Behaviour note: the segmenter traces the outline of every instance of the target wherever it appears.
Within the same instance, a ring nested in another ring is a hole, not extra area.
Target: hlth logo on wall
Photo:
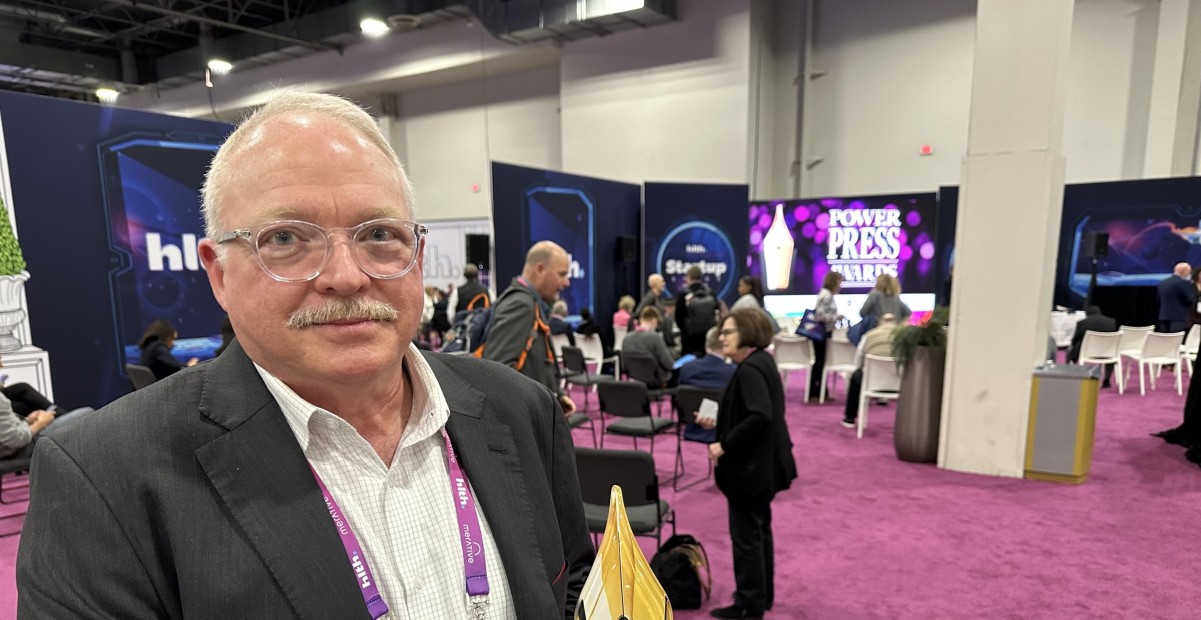
[[[668,281],[669,291],[680,291],[686,287],[686,274],[691,267],[698,267],[702,274],[702,280],[720,296],[726,295],[732,287],[732,267],[735,263],[733,247],[726,235],[710,222],[691,221],[671,229],[660,244],[656,262],[660,271]]]
[[[568,253],[569,266],[568,275],[568,279],[581,279],[585,277],[586,273],[578,261],[574,259],[570,253]]]
[[[146,233],[145,238],[146,253],[149,271],[196,271],[201,270],[202,266],[198,258],[198,240],[196,234],[184,233],[181,240],[182,250],[179,246],[172,244],[163,244],[160,233]]]

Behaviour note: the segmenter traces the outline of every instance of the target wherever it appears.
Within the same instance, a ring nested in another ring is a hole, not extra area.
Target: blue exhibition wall
[[[181,335],[174,352],[179,358],[210,357],[219,342],[219,327],[224,313],[215,301],[195,249],[204,234],[198,192],[211,157],[230,129],[230,125],[12,93],[0,93],[0,110],[18,235],[31,277],[26,288],[33,344],[49,352],[56,399],[65,406],[101,406],[129,391],[123,364],[137,360],[136,344],[144,328],[155,319],[168,319]]]
[[[736,283],[739,277],[745,274],[745,258],[747,254],[748,224],[746,213],[748,198],[748,185],[664,183],[647,182],[644,187],[644,277],[657,272],[665,277],[667,291],[673,295],[684,288],[686,271],[692,266],[701,267],[704,282],[729,304],[738,298]]]
[[[492,162],[494,246],[495,260],[493,281],[498,291],[503,291],[512,279],[521,273],[526,252],[534,242],[551,239],[566,249],[571,257],[570,286],[561,293],[574,320],[582,308],[590,308],[602,329],[609,329],[609,318],[616,309],[619,295],[636,293],[637,264],[620,261],[618,246],[620,238],[638,235],[642,188],[637,185]]]

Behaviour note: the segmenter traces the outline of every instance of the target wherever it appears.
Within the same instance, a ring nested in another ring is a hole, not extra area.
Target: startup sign
[[[713,290],[719,298],[729,293],[735,280],[734,275],[735,260],[733,247],[727,236],[715,226],[707,222],[692,221],[678,226],[669,231],[659,246],[655,265],[667,282],[668,290],[674,293],[685,289],[687,271],[694,266],[701,268],[703,282]]]
[[[843,288],[864,288],[874,286],[878,276],[885,273],[896,276],[901,252],[901,211],[894,208],[875,209],[829,209],[828,242],[827,261],[831,270],[838,272],[844,277]]]

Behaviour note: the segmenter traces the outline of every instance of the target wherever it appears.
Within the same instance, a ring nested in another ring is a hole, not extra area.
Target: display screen
[[[109,227],[109,247],[119,265],[109,273],[117,331],[128,362],[137,363],[141,357],[136,344],[146,326],[158,318],[172,322],[179,334],[174,353],[182,357],[211,357],[221,340],[212,330],[220,323],[212,318],[223,315],[199,261],[197,245],[203,234],[200,194],[204,173],[219,144],[220,136],[150,136],[139,134],[121,137],[99,146]]]
[[[1106,256],[1097,258],[1097,281],[1100,286],[1155,286],[1171,274],[1175,263],[1201,264],[1201,207],[1177,205],[1140,205],[1134,206],[1086,210],[1073,221],[1065,221],[1064,225],[1071,228],[1071,270],[1069,284],[1071,291],[1082,296],[1087,294],[1092,271],[1092,258],[1088,257],[1084,245],[1089,233],[1100,232],[1109,234]]]
[[[550,240],[562,246],[569,254],[569,287],[560,293],[560,298],[567,303],[570,320],[578,321],[579,311],[584,308],[592,309],[594,301],[593,252],[594,204],[584,191],[574,188],[547,186],[539,186],[526,191],[524,203],[527,224],[524,228],[530,236],[525,245],[529,247],[537,241]]]
[[[936,198],[932,194],[920,194],[755,202],[749,206],[749,241],[746,261],[747,273],[760,278],[764,285],[768,309],[779,316],[798,316],[812,306],[829,271],[840,272],[844,278],[838,302],[852,322],[857,321],[859,308],[881,274],[889,274],[898,278],[905,294],[903,298],[919,319],[932,309],[937,288],[935,233]]]

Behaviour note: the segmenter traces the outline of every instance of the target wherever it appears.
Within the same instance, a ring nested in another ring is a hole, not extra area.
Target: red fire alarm
[[[481,190],[479,184],[473,184],[472,183],[471,188],[472,193],[477,193]]]
[[[934,153],[934,149],[932,145],[928,144],[922,144],[919,149],[919,154],[922,156],[929,156]]]

